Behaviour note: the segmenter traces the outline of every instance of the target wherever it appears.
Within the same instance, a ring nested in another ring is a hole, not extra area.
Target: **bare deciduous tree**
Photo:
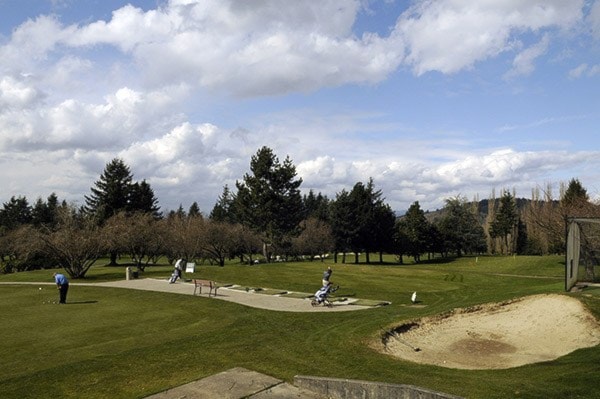
[[[158,223],[155,217],[149,213],[141,213],[137,212],[129,215],[124,212],[121,212],[110,218],[103,227],[103,232],[110,247],[110,251],[116,251],[120,253],[126,253],[130,255],[138,270],[143,271],[148,264],[156,262],[158,257],[164,253],[165,245],[165,241],[164,234],[162,230],[163,225]]]
[[[24,271],[39,268],[50,268],[56,265],[53,260],[45,255],[44,247],[42,242],[39,238],[39,232],[31,225],[24,225],[15,229],[7,231],[0,235],[0,257],[1,269],[3,273],[10,273],[14,271]]]
[[[235,231],[233,225],[225,222],[212,221],[208,221],[205,223],[204,238],[204,249],[205,257],[215,261],[220,266],[224,266],[226,258],[230,256],[235,251],[235,242],[234,237]]]
[[[316,218],[311,217],[301,223],[302,232],[300,234],[297,238],[293,239],[293,245],[295,252],[301,255],[308,255],[311,261],[318,255],[321,260],[324,259],[323,255],[328,253],[334,249],[335,242],[331,227],[326,223]]]
[[[45,245],[45,249],[49,255],[56,259],[59,265],[63,267],[68,274],[74,279],[83,278],[89,269],[105,252],[106,246],[99,228],[89,217],[81,214],[72,207],[66,207],[58,212],[58,222],[55,230],[47,230],[40,232],[39,237]]]
[[[165,241],[168,248],[170,248],[168,255],[171,260],[178,258],[189,260],[201,259],[204,245],[204,236],[205,222],[201,215],[195,216],[183,216],[175,215],[166,220],[165,225]]]

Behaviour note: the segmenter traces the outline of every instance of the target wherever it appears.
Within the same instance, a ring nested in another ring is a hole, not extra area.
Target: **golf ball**
[[[42,287],[39,287],[39,290],[42,290]]]

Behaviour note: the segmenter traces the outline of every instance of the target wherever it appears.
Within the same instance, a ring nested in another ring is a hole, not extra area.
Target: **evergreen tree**
[[[135,212],[148,213],[157,219],[162,217],[158,203],[153,190],[150,185],[145,179],[140,182],[134,182],[132,174],[129,167],[120,158],[116,158],[107,164],[99,179],[91,189],[91,194],[85,197],[85,202],[84,211],[91,216],[101,225],[111,217],[121,212],[125,212],[128,215]]]
[[[181,203],[176,211],[170,211],[167,218],[172,219],[176,218],[182,220],[188,217],[183,207]]]
[[[329,221],[329,207],[330,203],[327,197],[319,193],[315,195],[315,194],[311,188],[308,194],[303,196],[304,218],[307,219],[313,217],[323,221]]]
[[[582,185],[578,179],[573,178],[569,182],[568,186],[561,199],[561,205],[568,207],[581,206],[589,201],[589,196],[586,189]]]
[[[97,225],[102,225],[110,218],[122,212],[129,216],[135,212],[148,213],[157,219],[161,217],[157,200],[151,187],[144,179],[141,183],[133,182],[133,176],[128,166],[120,158],[116,158],[107,164],[99,179],[91,189],[91,194],[85,197],[85,205],[83,209],[85,213],[93,218]],[[111,265],[116,264],[117,250],[111,250]]]
[[[358,230],[355,241],[352,246],[356,254],[359,251],[365,251],[366,262],[370,264],[370,253],[377,251],[381,252],[389,247],[387,238],[392,236],[395,217],[391,209],[384,202],[382,196],[382,191],[374,189],[373,181],[371,178],[366,185],[359,182],[353,188],[350,194],[352,205],[356,213],[355,223]]]
[[[198,202],[193,202],[188,211],[188,217],[197,217],[201,216],[201,212],[198,204],[196,203]]]
[[[383,263],[383,253],[388,252],[393,253],[394,241],[394,229],[396,221],[396,217],[395,214],[389,205],[379,201],[374,208],[374,219],[373,223],[374,231],[374,242],[373,251],[379,251],[380,258],[379,261]]]
[[[0,225],[10,230],[19,227],[19,226],[31,223],[32,219],[32,209],[28,202],[27,198],[24,196],[17,197],[13,196],[9,201],[3,204],[3,209],[0,210]]]
[[[403,238],[406,253],[412,256],[417,264],[421,259],[421,254],[425,253],[429,248],[428,243],[430,230],[429,223],[426,218],[424,212],[420,207],[418,201],[415,201],[409,208],[407,212],[397,225],[400,231],[398,236]]]
[[[133,177],[129,168],[121,159],[116,158],[107,164],[99,180],[95,182],[95,186],[91,188],[91,195],[85,197],[85,205],[84,210],[95,218],[98,224],[102,224],[109,218],[115,215],[121,211],[129,211],[132,191],[132,181]]]
[[[351,247],[355,255],[355,263],[359,262],[359,253],[365,251],[366,253],[366,262],[370,263],[369,254],[372,250],[373,242],[372,219],[372,195],[372,187],[367,187],[362,183],[358,181],[353,187],[350,193],[350,201],[351,205],[354,210],[354,216],[353,223],[355,223],[356,234],[352,238]]]
[[[145,179],[140,182],[133,183],[130,188],[130,202],[128,205],[128,211],[138,212],[152,215],[156,220],[162,217],[158,203],[158,200],[155,196],[154,192],[149,183],[148,184]]]
[[[302,219],[302,199],[299,189],[303,179],[296,179],[296,170],[288,156],[282,164],[269,147],[262,147],[251,159],[250,167],[252,174],[246,173],[242,182],[236,181],[237,192],[235,204],[236,215],[243,224],[263,234],[266,240],[265,245],[273,244],[280,247],[289,243],[289,239],[298,232],[299,223]],[[270,255],[266,254],[268,260]]]
[[[370,252],[380,252],[380,262],[382,258],[382,252],[392,250],[395,216],[389,205],[385,204],[380,190],[375,190],[372,178],[366,185],[360,182],[356,183],[351,192],[341,191],[330,205],[330,222],[335,240],[336,252],[341,251],[345,252],[349,250],[355,253],[355,263],[358,263],[358,253],[365,251],[366,255],[366,262],[370,263]]]
[[[330,222],[334,239],[335,252],[333,261],[337,262],[337,253],[342,251],[343,255],[342,263],[345,263],[345,258],[346,252],[351,251],[354,243],[358,242],[358,229],[356,221],[356,210],[350,195],[346,190],[343,190],[336,195],[336,199],[330,204]]]
[[[516,229],[518,221],[518,216],[514,196],[507,190],[505,190],[500,200],[500,205],[494,219],[491,224],[489,233],[492,238],[501,238],[504,244],[504,248],[508,254],[512,253],[514,247],[511,244],[510,238],[515,238]]]
[[[516,253],[520,255],[532,255],[535,253],[530,253],[529,242],[527,228],[523,221],[519,216],[517,224],[517,228]]]
[[[233,206],[235,199],[229,189],[228,185],[224,185],[223,191],[221,195],[218,199],[211,212],[209,216],[210,219],[216,221],[234,223],[236,218],[235,217]]]
[[[396,254],[398,258],[398,263],[403,264],[404,262],[403,256],[410,253],[410,244],[407,233],[406,228],[406,222],[401,219],[397,219],[394,226],[393,243],[394,249],[392,252]]]
[[[53,225],[52,220],[53,216],[47,203],[43,201],[41,197],[39,197],[36,202],[33,206],[31,212],[32,219],[31,222],[35,227],[45,226],[52,227]]]
[[[478,219],[478,215],[474,213],[471,207],[467,202],[465,198],[455,197],[446,200],[446,205],[444,209],[444,215],[437,224],[437,226],[443,238],[443,250],[453,252],[459,257],[465,253],[475,253],[484,251],[486,247],[485,237],[485,233]]]

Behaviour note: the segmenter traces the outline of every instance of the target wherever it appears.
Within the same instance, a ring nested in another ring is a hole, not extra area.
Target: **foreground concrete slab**
[[[249,397],[248,399],[325,399],[326,397],[297,387],[293,385],[287,383],[283,383],[267,389],[268,390],[263,391]]]
[[[261,399],[289,399],[298,398],[317,399],[321,397],[309,392],[305,392],[276,378],[243,368],[238,367],[177,387],[162,392],[148,397],[145,399],[240,399],[244,398]]]

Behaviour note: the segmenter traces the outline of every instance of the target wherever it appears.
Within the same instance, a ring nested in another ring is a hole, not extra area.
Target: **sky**
[[[518,197],[531,198],[533,191],[558,197],[561,185],[576,177],[594,200],[600,197],[600,0],[132,0],[0,0],[0,202],[5,203],[13,196],[25,196],[31,204],[54,193],[61,199],[80,206],[110,161],[119,157],[129,166],[135,181],[147,180],[164,212],[197,203],[203,213],[209,214],[226,185],[235,192],[235,183],[250,171],[250,160],[263,145],[271,148],[281,163],[288,157],[295,166],[303,195],[312,190],[334,199],[339,192],[371,179],[391,208],[401,213],[417,200],[424,211],[442,208],[448,198],[485,199],[509,189]]]

